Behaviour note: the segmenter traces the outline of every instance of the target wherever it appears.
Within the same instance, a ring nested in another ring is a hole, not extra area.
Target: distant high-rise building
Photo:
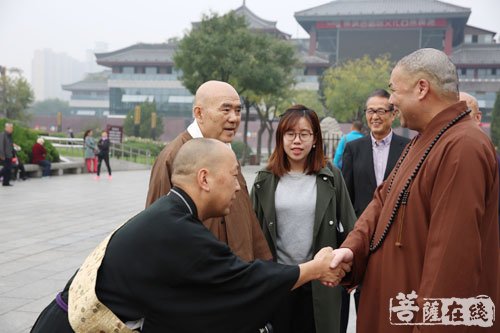
[[[35,50],[32,62],[32,84],[35,94],[35,100],[39,101],[51,98],[57,98],[69,101],[70,93],[62,90],[62,85],[74,82],[83,78],[86,70],[84,63],[75,59],[64,53],[57,53],[49,49]]]
[[[95,54],[98,53],[104,53],[108,51],[108,44],[104,42],[95,42],[95,45],[93,49],[87,49],[86,52],[86,61],[85,65],[86,67],[85,69],[86,73],[95,73],[100,72],[106,69],[106,68],[97,64]]]

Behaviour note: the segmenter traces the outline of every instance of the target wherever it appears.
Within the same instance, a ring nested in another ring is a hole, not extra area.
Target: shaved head
[[[482,113],[479,109],[478,103],[476,98],[473,96],[465,92],[460,92],[460,100],[466,102],[467,106],[471,111],[470,116],[475,120],[478,125],[481,123]]]
[[[195,97],[194,105],[196,106],[205,107],[211,105],[223,96],[231,97],[238,94],[236,90],[229,84],[225,82],[212,80],[204,83],[197,89]]]
[[[179,185],[191,179],[194,181],[198,171],[202,168],[212,169],[213,170],[217,168],[218,162],[228,155],[228,154],[234,156],[234,154],[230,148],[220,141],[213,139],[198,138],[190,140],[183,145],[175,157],[173,164],[172,183],[175,185]]]
[[[210,217],[224,216],[229,214],[232,203],[236,197],[236,194],[240,189],[238,178],[239,173],[238,164],[235,154],[227,145],[220,141],[215,139],[211,139],[199,138],[190,140],[181,147],[173,162],[173,168],[172,181],[173,185],[186,191],[196,204],[199,218],[203,220]]]
[[[236,90],[229,83],[218,81],[207,81],[200,86],[196,92],[193,110],[194,117],[204,137],[217,139],[226,143],[231,143],[236,135],[241,119],[241,103],[240,98]]]

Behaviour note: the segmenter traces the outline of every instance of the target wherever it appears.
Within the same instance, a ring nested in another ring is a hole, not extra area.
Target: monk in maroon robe
[[[494,321],[494,305],[498,306],[499,294],[498,167],[494,146],[488,137],[469,116],[466,103],[458,100],[458,79],[455,67],[443,52],[432,49],[421,49],[401,59],[392,72],[390,82],[392,93],[390,101],[400,113],[402,126],[418,131],[418,135],[409,143],[389,177],[376,191],[372,201],[357,222],[340,249],[336,250],[332,268],[342,261],[354,263],[352,271],[342,282],[348,286],[354,286],[362,280],[365,292],[361,298],[357,322],[357,333],[426,332],[499,332],[498,321]]]

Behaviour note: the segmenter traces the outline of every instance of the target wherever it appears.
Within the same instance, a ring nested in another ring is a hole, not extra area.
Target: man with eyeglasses
[[[392,125],[397,115],[389,101],[390,95],[385,89],[376,89],[368,98],[366,102],[365,115],[367,124],[370,129],[370,135],[347,143],[342,158],[342,171],[356,215],[360,216],[372,199],[375,190],[390,174],[409,139],[395,134],[392,130]],[[349,306],[350,300],[349,295],[346,291],[343,296],[341,319],[341,332],[346,332],[349,316]],[[361,289],[359,284],[354,294],[356,309],[358,309]]]

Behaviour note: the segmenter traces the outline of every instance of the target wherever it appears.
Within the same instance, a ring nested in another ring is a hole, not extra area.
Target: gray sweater
[[[313,255],[312,244],[317,192],[316,183],[316,175],[307,175],[303,173],[290,172],[282,177],[280,179],[275,192],[275,201],[277,224],[277,261],[280,263],[294,265],[305,262],[311,259]]]

